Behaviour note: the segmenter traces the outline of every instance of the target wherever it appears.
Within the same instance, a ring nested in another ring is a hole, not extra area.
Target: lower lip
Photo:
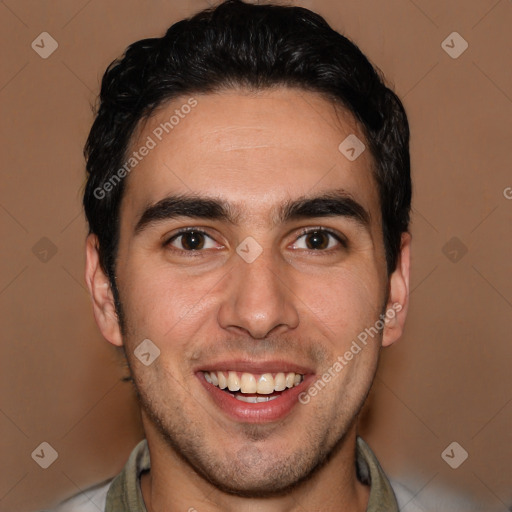
[[[206,381],[202,372],[198,372],[197,376],[216,404],[223,412],[233,419],[239,422],[254,423],[267,423],[277,421],[287,416],[298,403],[298,395],[307,389],[314,376],[312,375],[305,376],[303,381],[298,385],[288,389],[276,398],[267,402],[253,403],[246,403],[235,398],[228,393],[213,385]]]

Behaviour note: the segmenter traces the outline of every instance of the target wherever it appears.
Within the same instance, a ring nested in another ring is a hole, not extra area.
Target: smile
[[[277,398],[281,395],[275,394],[299,385],[303,381],[304,375],[292,372],[265,373],[263,374],[242,373],[234,371],[213,371],[211,372],[203,372],[205,380],[209,383],[223,390],[239,400],[248,403],[260,403],[269,401]]]
[[[220,370],[215,369],[202,369],[196,373],[201,383],[208,393],[216,407],[229,417],[237,422],[256,423],[266,423],[281,420],[289,414],[299,402],[298,396],[314,379],[314,374],[303,368],[299,368],[293,365],[276,363],[270,364],[257,365],[243,364],[222,364]]]

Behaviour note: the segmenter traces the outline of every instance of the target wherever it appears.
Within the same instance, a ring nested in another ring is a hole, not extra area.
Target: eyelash
[[[336,252],[342,249],[348,249],[348,244],[345,238],[341,235],[334,231],[330,229],[318,226],[318,227],[303,228],[300,232],[299,236],[295,239],[294,244],[301,238],[306,235],[316,232],[323,233],[331,236],[338,242],[340,246],[328,249],[302,249],[300,250],[306,252],[309,254],[314,254],[315,256],[329,254]]]
[[[303,228],[300,232],[299,236],[295,239],[294,244],[302,237],[308,234],[315,232],[325,233],[332,236],[341,245],[341,248],[348,249],[348,243],[344,237],[333,230],[321,227],[312,227],[310,228]],[[172,242],[181,236],[192,231],[204,235],[213,240],[213,237],[203,230],[193,227],[189,227],[181,230],[168,239],[163,244],[164,248],[170,247]],[[202,257],[204,252],[202,249],[196,250],[183,250],[172,247],[172,251],[184,254],[190,257]],[[309,249],[311,250],[301,249],[301,251],[317,255],[322,254],[330,254],[334,251],[339,251],[340,247],[337,247],[329,249]]]

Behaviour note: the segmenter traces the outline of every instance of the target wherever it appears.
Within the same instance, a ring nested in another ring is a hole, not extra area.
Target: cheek
[[[142,333],[147,337],[164,340],[170,337],[181,339],[180,333],[189,332],[201,323],[200,319],[209,311],[209,306],[215,298],[215,284],[219,279],[219,275],[203,276],[199,278],[195,278],[165,266],[151,265],[140,265],[126,266],[124,275],[129,276],[123,289],[122,300],[130,326],[136,333]]]
[[[360,330],[373,324],[381,312],[383,297],[376,274],[367,267],[363,272],[356,269],[335,269],[322,277],[317,276],[313,278],[302,281],[301,288],[297,295],[303,299],[305,304],[315,315],[320,320],[330,329],[329,337],[343,333],[343,338],[357,335]]]

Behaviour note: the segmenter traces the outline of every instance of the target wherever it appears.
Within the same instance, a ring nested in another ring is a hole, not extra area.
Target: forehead
[[[198,94],[174,99],[157,109],[150,118],[139,125],[128,150],[127,157],[139,151],[139,159],[128,175],[120,216],[135,217],[150,205],[176,193],[192,193],[220,197],[239,207],[242,215],[261,217],[262,222],[269,221],[276,204],[284,200],[342,188],[368,209],[372,217],[378,213],[378,198],[372,172],[373,159],[366,149],[356,160],[350,161],[338,148],[348,136],[355,136],[365,144],[364,135],[351,114],[315,93],[296,89],[281,88],[253,93],[242,91],[225,91],[213,94]],[[145,146],[149,148],[141,158],[139,150]]]

